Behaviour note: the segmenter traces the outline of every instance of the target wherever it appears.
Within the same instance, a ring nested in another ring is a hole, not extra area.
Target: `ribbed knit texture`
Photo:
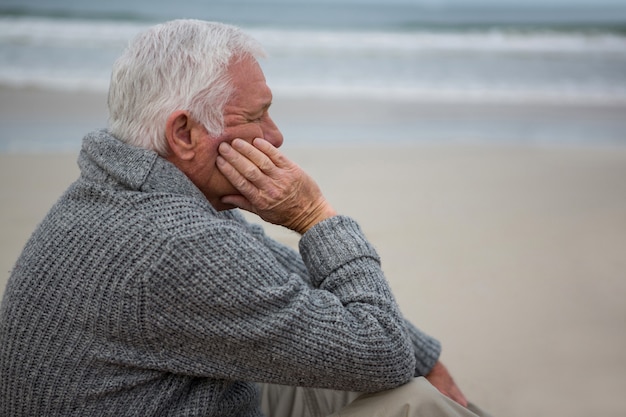
[[[248,225],[237,211],[216,212],[193,184],[178,169],[152,152],[125,145],[101,130],[86,136],[79,159],[81,177],[68,189],[37,228],[14,267],[0,309],[0,416],[261,416],[255,381],[361,391],[375,391],[395,387],[431,369],[439,354],[439,344],[403,320],[380,268],[378,256],[353,220],[341,215],[317,224],[300,239],[300,254],[266,237],[258,226]]]

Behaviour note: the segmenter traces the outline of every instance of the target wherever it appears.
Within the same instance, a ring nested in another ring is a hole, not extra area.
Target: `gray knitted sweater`
[[[86,136],[79,158],[81,176],[61,197],[34,233],[14,267],[0,309],[0,416],[260,416],[256,381],[359,391],[375,391],[399,386],[415,375],[426,374],[438,358],[440,345],[403,319],[379,266],[379,258],[354,221],[342,215],[320,222],[300,239],[299,254],[265,236],[260,227],[246,223],[237,211],[217,212],[181,171],[152,152],[125,145],[102,130]]]

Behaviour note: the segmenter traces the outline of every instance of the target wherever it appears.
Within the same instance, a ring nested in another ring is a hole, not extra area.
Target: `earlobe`
[[[191,160],[195,155],[195,141],[192,132],[194,123],[191,117],[187,111],[179,110],[170,114],[166,122],[165,134],[170,150],[170,152],[180,159],[185,160]]]

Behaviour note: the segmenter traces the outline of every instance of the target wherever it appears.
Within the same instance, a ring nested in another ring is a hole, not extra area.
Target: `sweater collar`
[[[160,156],[154,151],[130,145],[119,140],[105,130],[99,130],[90,133],[84,137],[78,160],[82,175],[95,182],[105,183],[132,190],[147,192],[166,192],[191,196],[208,202],[198,188],[174,165]]]

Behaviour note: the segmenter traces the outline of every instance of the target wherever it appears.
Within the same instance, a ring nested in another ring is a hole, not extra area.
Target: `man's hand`
[[[468,407],[468,401],[456,384],[446,368],[439,360],[434,366],[426,377],[426,379],[444,395],[450,398],[460,404],[464,407]]]
[[[316,183],[298,166],[287,158],[276,148],[264,139],[257,138],[251,144],[241,139],[234,139],[230,145],[225,142],[220,144],[217,166],[222,173],[242,195],[229,195],[222,197],[222,202],[255,213],[268,222],[281,225],[302,234],[318,222],[335,215],[335,211],[325,199]]]

